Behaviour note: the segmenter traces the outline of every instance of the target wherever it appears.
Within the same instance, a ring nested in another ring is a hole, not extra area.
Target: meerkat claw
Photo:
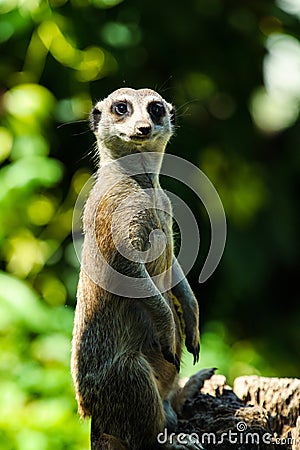
[[[177,354],[173,354],[171,351],[164,349],[162,349],[162,353],[165,359],[165,360],[174,365],[175,365],[177,371],[179,374],[180,368],[180,360]]]
[[[191,353],[193,356],[193,364],[195,365],[199,360],[200,345],[198,342],[197,346],[189,345],[186,344],[186,347],[189,353]]]
[[[199,355],[200,349],[200,345],[199,342],[196,348],[195,347],[193,352],[194,360],[193,362],[194,366],[198,361],[199,363]]]
[[[180,360],[177,354],[175,354],[175,366],[178,373],[180,372]]]

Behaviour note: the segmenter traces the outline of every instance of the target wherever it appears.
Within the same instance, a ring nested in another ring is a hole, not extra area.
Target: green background
[[[298,119],[300,92],[300,9],[296,1],[238,0],[200,0],[163,2],[128,0],[39,0],[1,0],[0,5],[0,258],[0,447],[6,450],[88,449],[88,423],[81,423],[78,417],[69,370],[70,344],[79,267],[71,237],[73,207],[79,192],[95,168],[94,137],[89,130],[88,117],[92,104],[120,86],[149,87],[157,90],[177,107],[178,127],[167,151],[185,158],[201,168],[217,188],[226,212],[228,229],[226,249],[218,269],[206,283],[198,285],[197,278],[208,250],[210,234],[207,214],[197,198],[184,186],[164,179],[164,186],[180,195],[190,206],[198,221],[201,234],[200,256],[189,277],[200,304],[202,346],[200,364],[193,369],[189,355],[184,361],[183,376],[201,367],[215,366],[232,381],[237,375],[298,376],[300,367],[299,348],[299,215],[300,127]]]

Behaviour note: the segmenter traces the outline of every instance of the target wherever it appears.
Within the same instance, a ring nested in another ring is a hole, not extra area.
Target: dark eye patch
[[[166,114],[166,111],[164,105],[160,102],[151,102],[148,106],[148,111],[154,123],[160,123],[160,119]]]
[[[120,116],[122,116],[128,113],[129,111],[129,107],[128,103],[124,101],[119,101],[121,102],[116,102],[112,104],[112,112],[117,115]]]

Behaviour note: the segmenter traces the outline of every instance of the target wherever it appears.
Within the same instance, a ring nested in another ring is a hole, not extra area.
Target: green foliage
[[[24,449],[37,450],[54,448],[63,449],[77,449],[88,448],[86,427],[80,426],[78,422],[69,371],[70,337],[72,328],[73,314],[72,309],[61,306],[51,307],[40,300],[35,291],[24,282],[10,275],[0,273],[0,318],[1,352],[0,375],[1,379],[0,396],[0,407],[1,447],[7,449]]]
[[[180,186],[178,192],[191,206],[200,224],[202,244],[200,259],[189,277],[200,303],[202,334],[201,366],[216,366],[232,380],[235,376],[252,373],[267,375],[296,376],[299,372],[299,319],[297,272],[299,257],[299,154],[300,47],[298,34],[300,12],[296,1],[256,2],[192,0],[188,7],[181,1],[159,3],[159,13],[153,1],[122,0],[2,0],[0,4],[0,187],[0,347],[0,447],[9,450],[88,449],[88,424],[82,424],[77,415],[69,368],[71,333],[79,266],[71,240],[72,212],[77,196],[94,169],[90,161],[94,138],[88,132],[88,116],[92,103],[123,84],[135,87],[154,87],[177,106],[179,129],[168,151],[183,156],[201,167],[217,188],[226,209],[229,234],[225,253],[218,270],[204,286],[199,286],[197,279],[210,237],[206,216],[192,194]],[[193,369],[190,355],[186,355],[182,374],[187,376]]]

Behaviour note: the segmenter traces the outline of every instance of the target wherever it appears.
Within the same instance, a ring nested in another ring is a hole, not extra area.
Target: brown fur
[[[82,418],[92,416],[92,449],[123,449],[125,444],[131,450],[156,448],[156,437],[167,425],[171,427],[172,417],[163,403],[172,401],[172,393],[177,391],[177,371],[182,351],[183,335],[185,335],[187,348],[197,361],[199,350],[198,321],[198,308],[196,300],[186,280],[163,294],[158,291],[146,298],[131,298],[119,296],[108,291],[95,282],[90,275],[96,274],[101,264],[92,242],[94,236],[99,250],[109,265],[127,276],[140,278],[152,287],[151,277],[164,271],[174,265],[174,270],[180,269],[173,255],[172,223],[170,202],[159,186],[158,177],[149,173],[126,178],[115,184],[111,190],[103,196],[103,187],[112,180],[118,180],[118,168],[101,172],[87,202],[84,214],[84,230],[85,236],[73,334],[72,371],[79,411]],[[97,137],[100,156],[100,170],[110,162],[126,154],[139,153],[144,164],[143,155],[150,151],[163,152],[173,130],[172,120],[173,108],[154,91],[126,89],[117,90],[93,109],[92,126]],[[136,250],[143,251],[147,249],[149,233],[158,229],[162,230],[166,237],[166,250],[153,261],[144,264],[130,260],[121,255],[117,249],[121,246],[128,248],[132,245]],[[150,116],[148,105],[152,102],[158,102],[163,105],[165,113],[158,123]],[[134,194],[142,211],[135,215],[129,207],[118,210],[119,204]],[[130,113],[123,117],[112,112],[116,101],[130,105]],[[185,326],[183,330],[175,306],[180,305]],[[141,143],[135,138],[149,129],[151,133]],[[118,227],[112,236],[112,218],[117,218]],[[167,206],[167,211],[161,211],[155,206],[162,202]],[[151,188],[153,193],[152,198],[144,190]],[[171,448],[199,448],[175,445]],[[167,284],[172,280],[164,280]]]

